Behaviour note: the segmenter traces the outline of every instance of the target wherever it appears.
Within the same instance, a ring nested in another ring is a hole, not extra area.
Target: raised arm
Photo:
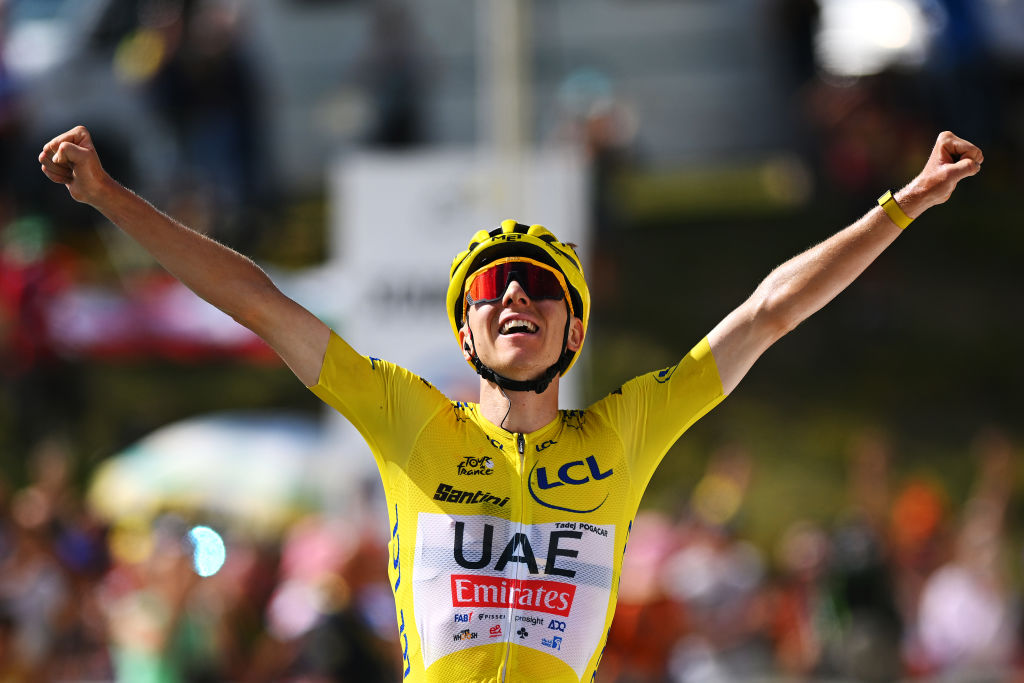
[[[858,277],[903,231],[880,206],[876,206],[852,225],[776,268],[757,288],[747,300],[723,319],[708,335],[726,394],[732,391],[762,353],[776,341],[826,304]],[[949,198],[959,181],[978,172],[983,160],[981,149],[947,131],[939,135],[924,169],[908,185],[895,194],[896,203],[910,219],[916,218],[930,207],[943,203]]]
[[[264,339],[279,355],[304,384],[311,386],[317,383],[329,336],[328,327],[304,308],[281,293],[266,274],[248,258],[174,220],[119,184],[104,171],[87,129],[79,126],[47,142],[39,156],[43,173],[53,182],[65,184],[74,200],[91,205],[150,252],[162,266],[202,298],[226,313]]]

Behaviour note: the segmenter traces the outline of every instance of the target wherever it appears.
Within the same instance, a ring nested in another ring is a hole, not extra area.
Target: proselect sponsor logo
[[[563,616],[568,616],[572,607],[576,586],[560,582],[540,579],[522,580],[512,580],[489,576],[452,574],[450,578],[453,606],[459,608],[512,608]]]

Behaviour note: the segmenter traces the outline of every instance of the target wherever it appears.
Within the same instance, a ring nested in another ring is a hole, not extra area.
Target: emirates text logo
[[[451,580],[452,604],[458,608],[513,608],[562,616],[568,616],[572,607],[576,586],[565,583],[540,579],[522,580],[512,580],[495,577],[472,575],[460,575],[452,574]]]

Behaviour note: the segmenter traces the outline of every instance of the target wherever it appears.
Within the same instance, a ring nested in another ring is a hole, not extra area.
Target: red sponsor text
[[[506,608],[510,607],[527,611],[533,611],[562,616],[568,616],[572,607],[576,586],[569,584],[541,579],[517,580],[475,575],[462,575],[452,574],[451,579],[452,604],[456,607]]]

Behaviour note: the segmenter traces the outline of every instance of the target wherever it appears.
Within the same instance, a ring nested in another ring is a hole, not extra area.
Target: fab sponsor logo
[[[489,457],[480,457],[466,456],[457,466],[457,474],[465,476],[468,475],[493,475],[495,466],[493,459]]]
[[[542,506],[559,511],[583,514],[594,512],[600,508],[609,497],[612,487],[611,478],[615,472],[611,466],[604,470],[594,454],[582,460],[573,460],[564,462],[559,465],[549,464],[534,466],[529,475],[528,490],[533,499]]]
[[[526,580],[516,580],[485,576],[465,574],[453,574],[450,579],[453,606],[459,608],[471,607],[488,608],[512,608],[563,616],[569,616],[575,598],[576,586],[565,583],[540,579]]]
[[[472,618],[473,612],[467,613],[456,613],[454,616],[454,623],[467,623],[471,622]]]

